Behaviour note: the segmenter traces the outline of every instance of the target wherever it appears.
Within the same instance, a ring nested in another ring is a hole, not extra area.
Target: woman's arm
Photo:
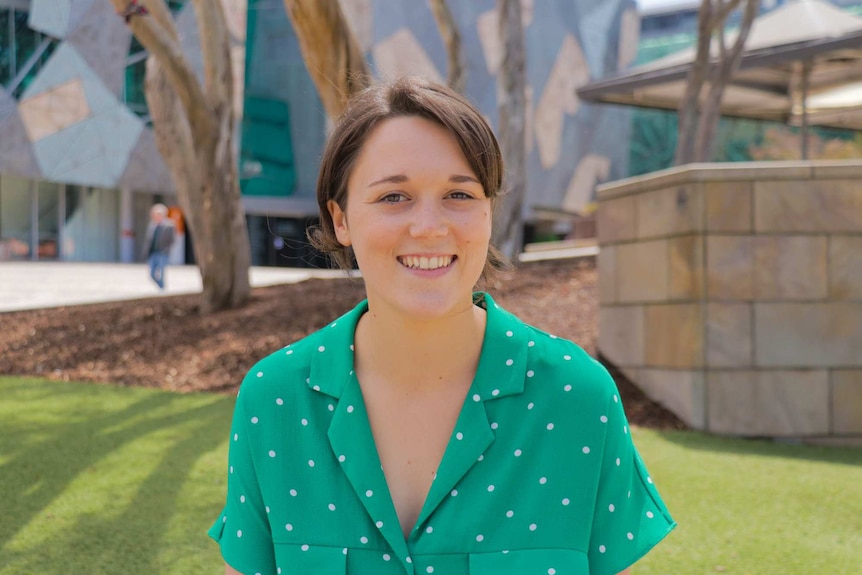
[[[225,565],[225,575],[244,575],[238,571],[237,571],[230,566],[226,564]]]

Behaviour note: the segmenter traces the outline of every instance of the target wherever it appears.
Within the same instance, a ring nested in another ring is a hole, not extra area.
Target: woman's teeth
[[[418,256],[402,256],[399,259],[402,264],[409,268],[414,269],[432,270],[444,267],[448,267],[452,262],[454,256],[434,256],[430,257]]]

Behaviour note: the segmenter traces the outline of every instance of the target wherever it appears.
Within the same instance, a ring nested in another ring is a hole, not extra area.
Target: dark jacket
[[[154,252],[168,253],[173,244],[175,237],[175,227],[173,221],[166,217],[162,222],[157,225],[152,222],[148,225],[145,240],[143,246],[143,253],[144,257],[148,257]]]

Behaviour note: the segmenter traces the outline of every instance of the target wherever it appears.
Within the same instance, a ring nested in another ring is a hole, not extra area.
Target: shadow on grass
[[[807,461],[862,466],[862,448],[846,447],[832,447],[783,442],[779,440],[734,438],[709,435],[703,432],[685,431],[657,431],[659,435],[668,441],[688,450],[704,451],[733,454],[741,457],[750,456],[799,459]]]
[[[71,516],[73,522],[57,530],[66,536],[54,537],[39,558],[26,558],[27,565],[38,565],[38,573],[65,574],[89,566],[114,566],[106,571],[92,569],[87,572],[162,573],[157,563],[161,547],[166,544],[164,535],[175,518],[178,497],[198,459],[216,448],[225,441],[229,427],[227,398],[217,397],[205,404],[186,409],[173,405],[186,396],[158,393],[143,398],[118,410],[93,409],[84,419],[78,413],[69,413],[71,422],[39,424],[38,438],[21,445],[21,433],[0,434],[0,455],[10,455],[0,466],[0,485],[3,501],[3,519],[0,523],[0,570],[23,559],[20,553],[2,549],[34,519],[52,521],[41,516],[44,510],[66,491],[72,483],[105,472],[116,474],[103,460],[127,448],[130,443],[156,432],[167,435],[165,448],[157,451],[160,461],[140,484],[129,502],[128,488],[118,487],[118,493],[125,494],[116,506]],[[48,384],[56,389],[51,398],[81,392],[76,384]],[[86,564],[73,566],[75,559],[86,559]],[[152,467],[152,461],[140,461],[141,466]]]

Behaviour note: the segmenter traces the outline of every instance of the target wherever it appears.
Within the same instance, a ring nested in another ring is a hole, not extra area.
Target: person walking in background
[[[150,210],[150,222],[147,229],[144,245],[144,254],[147,258],[150,270],[150,276],[160,289],[165,289],[165,268],[167,264],[169,254],[175,238],[175,228],[172,220],[168,218],[168,208],[162,204],[154,204]]]

